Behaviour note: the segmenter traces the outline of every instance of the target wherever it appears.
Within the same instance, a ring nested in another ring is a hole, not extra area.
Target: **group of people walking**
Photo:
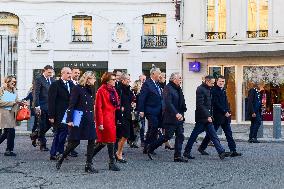
[[[195,126],[182,153],[184,138],[184,115],[187,110],[182,88],[182,75],[176,71],[170,75],[169,82],[165,85],[165,75],[155,66],[150,71],[150,78],[146,79],[146,75],[142,75],[133,84],[132,89],[130,85],[131,81],[129,74],[117,71],[104,73],[101,78],[102,85],[95,91],[96,74],[88,71],[80,75],[80,70],[76,68],[71,69],[67,67],[62,68],[60,76],[57,80],[53,79],[53,67],[48,65],[44,67],[42,75],[34,80],[32,91],[24,100],[19,101],[16,94],[16,77],[10,76],[4,80],[5,85],[0,89],[0,107],[1,115],[0,126],[3,130],[0,139],[0,144],[7,138],[7,148],[4,155],[11,156],[17,155],[13,152],[15,133],[15,113],[13,109],[20,102],[28,106],[28,99],[32,101],[36,118],[31,138],[33,146],[39,145],[41,151],[50,151],[50,155],[50,160],[57,160],[56,167],[59,170],[68,155],[77,156],[76,147],[80,144],[80,140],[88,140],[86,158],[85,171],[91,173],[99,172],[93,166],[93,159],[106,145],[109,158],[109,169],[113,171],[119,171],[120,169],[115,162],[126,163],[127,161],[123,156],[123,149],[127,141],[131,147],[138,148],[137,140],[140,136],[143,153],[148,155],[149,159],[155,159],[155,150],[165,143],[167,149],[174,149],[174,162],[186,162],[190,159],[194,159],[191,153],[192,147],[200,133],[205,131],[206,135],[198,149],[201,155],[210,155],[205,151],[210,141],[212,141],[220,158],[241,156],[242,154],[237,151],[230,124],[231,120],[231,115],[225,88],[225,78],[219,75],[216,80],[211,76],[206,76],[204,81],[196,90]],[[256,133],[259,126],[260,106],[256,88],[251,90],[249,98],[249,104],[252,123],[249,142],[257,142]],[[220,126],[225,134],[230,152],[226,152],[222,146],[216,132]],[[54,133],[52,145],[50,150],[47,147],[46,133],[52,126]],[[172,148],[168,142],[175,134],[175,144]],[[147,131],[145,137],[145,118],[147,122]],[[67,136],[68,141],[66,146]]]

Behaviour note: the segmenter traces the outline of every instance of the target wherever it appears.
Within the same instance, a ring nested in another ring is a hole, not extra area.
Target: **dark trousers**
[[[257,133],[259,128],[261,124],[261,114],[259,113],[257,113],[256,116],[257,117],[251,118],[251,123],[250,130],[249,139],[255,138],[256,140],[257,136]]]
[[[214,123],[214,127],[216,131],[216,133],[220,126],[224,132],[228,143],[228,148],[229,146],[230,151],[236,151],[236,145],[232,135],[232,132],[230,124],[230,119],[228,119],[226,118],[224,122],[225,123],[219,124]],[[206,135],[201,144],[200,147],[201,150],[205,150],[207,147],[210,141],[210,138],[207,132]]]
[[[158,134],[158,128],[162,127],[161,126],[161,118],[160,116],[156,116],[147,114],[146,117],[148,121],[148,129],[146,134],[145,147],[150,144],[154,142],[155,141],[156,141]]]
[[[95,146],[94,151],[92,156],[94,157],[94,156],[106,146],[107,146],[109,158],[109,163],[112,164],[114,163],[114,144],[112,143],[105,144],[103,143],[97,143]]]
[[[41,110],[41,112],[39,127],[38,139],[40,142],[41,146],[46,146],[46,143],[47,141],[45,137],[46,132],[51,128],[51,123],[49,122],[48,115],[48,111],[46,110]]]
[[[80,140],[68,140],[68,143],[66,148],[61,159],[63,162],[63,159],[67,157],[69,153],[73,150],[80,144]],[[95,144],[95,140],[88,140],[87,151],[87,158],[86,162],[88,163],[92,163],[93,156]]]
[[[14,147],[15,131],[15,129],[13,128],[5,128],[4,127],[3,132],[0,137],[0,145],[6,138],[7,140],[7,146],[6,151],[13,151]]]
[[[212,123],[196,123],[194,128],[186,145],[184,152],[185,155],[189,155],[191,152],[192,147],[197,138],[199,134],[205,131],[206,131],[206,134],[208,134],[210,139],[213,143],[219,155],[225,151],[221,144],[220,145],[220,141],[218,137],[215,129]]]
[[[161,135],[158,140],[157,140],[148,146],[149,153],[150,152],[152,152],[160,146],[162,146],[163,143],[171,139],[175,133],[176,138],[175,139],[175,150],[174,157],[181,157],[182,146],[184,139],[184,130],[183,125],[164,125],[165,131],[165,135]]]
[[[140,137],[141,143],[145,143],[145,137],[144,139],[145,135],[144,137],[145,133],[145,117],[141,118],[141,119],[140,123],[141,121],[140,133]]]
[[[66,124],[61,124],[61,126],[55,130],[55,133],[51,148],[50,153],[51,156],[55,156],[57,153],[62,154],[63,154],[64,150],[64,146],[68,132],[68,129]]]

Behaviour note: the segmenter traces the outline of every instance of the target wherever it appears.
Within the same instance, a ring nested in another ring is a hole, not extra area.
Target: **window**
[[[226,39],[226,0],[207,0],[207,26],[206,39]]]
[[[167,46],[166,26],[166,16],[165,14],[151,13],[153,14],[148,14],[143,16],[143,34],[141,42],[142,44],[141,43],[142,48],[166,48]]]
[[[248,0],[248,26],[247,37],[249,38],[268,37],[268,0]]]
[[[92,42],[92,18],[91,16],[81,15],[77,15],[72,17],[72,41],[75,42]]]

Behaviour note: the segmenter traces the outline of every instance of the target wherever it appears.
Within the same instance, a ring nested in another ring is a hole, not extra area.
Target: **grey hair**
[[[178,75],[179,77],[180,75],[180,73],[179,72],[175,72],[173,73],[172,73],[169,79],[169,81],[172,81],[176,79]]]
[[[129,74],[122,72],[122,75],[120,77],[120,81],[127,79],[129,76],[130,78]]]
[[[160,68],[154,67],[152,67],[150,71],[150,75],[151,75],[155,72],[160,72],[161,74]]]
[[[63,67],[61,70],[61,74],[65,73],[67,70],[70,70],[71,72],[71,68],[67,67]]]

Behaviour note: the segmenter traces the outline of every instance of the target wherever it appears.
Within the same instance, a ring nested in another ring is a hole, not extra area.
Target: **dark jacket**
[[[261,104],[262,106],[260,94],[256,88],[253,88],[249,90],[248,95],[248,116],[250,120],[252,118],[252,114],[254,113],[259,114],[261,113]]]
[[[91,87],[85,86],[77,85],[75,86],[74,86],[72,90],[68,109],[67,118],[67,122],[73,122],[73,111],[76,110],[83,111],[83,115],[79,127],[69,127],[69,140],[94,140],[96,137],[96,132],[94,120],[94,104]]]
[[[34,97],[33,101],[34,107],[36,107],[40,106],[41,109],[47,111],[48,109],[48,91],[50,86],[50,82],[49,84],[46,79],[42,74],[40,77],[36,78],[34,83],[33,90],[34,88],[34,93],[33,97]],[[53,78],[50,78],[50,81],[51,83],[55,81]]]
[[[150,78],[145,81],[142,86],[139,98],[138,107],[139,112],[143,112],[146,114],[150,114],[156,116],[160,115],[162,110],[162,95],[159,94],[159,91],[157,87],[159,87],[159,85],[154,83],[152,79]],[[161,88],[160,91],[162,92]]]
[[[178,113],[184,116],[184,112],[188,111],[187,110],[186,105],[184,100],[184,96],[181,88],[175,85],[174,83],[170,82],[164,87],[163,96],[163,100],[164,104],[163,109],[163,124],[168,125],[182,125],[184,121],[185,120],[181,121],[177,120],[176,115]]]
[[[208,117],[212,117],[212,113],[211,98],[211,89],[204,83],[197,87],[196,94],[196,104],[195,117],[195,121],[201,123],[207,123],[208,121]]]
[[[228,118],[224,115],[228,112],[230,112],[228,101],[227,97],[226,90],[219,87],[220,86],[216,86],[212,88],[212,101],[213,113],[214,123],[217,124],[222,124],[227,119],[231,119],[229,118]]]
[[[67,86],[62,79],[56,80],[58,81],[53,82],[49,88],[48,95],[48,114],[50,119],[54,119],[54,125],[55,127],[59,127],[60,126],[65,113],[69,105],[70,95],[71,95],[68,90]],[[71,89],[75,86],[74,85],[72,81],[68,81],[70,89],[71,92],[73,90]]]
[[[121,84],[119,89],[117,91],[118,94],[120,99],[120,106],[124,108],[124,111],[121,111],[119,110],[124,117],[131,120],[132,117],[131,116],[132,109],[131,104],[133,101],[134,96],[132,91],[130,90],[130,86],[127,86],[123,84]]]

